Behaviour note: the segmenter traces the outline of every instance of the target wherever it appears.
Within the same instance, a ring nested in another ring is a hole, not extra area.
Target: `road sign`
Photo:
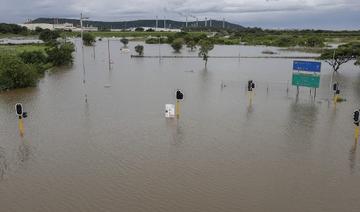
[[[320,82],[320,76],[316,74],[311,74],[297,73],[293,73],[292,80],[292,85],[296,86],[300,86],[314,88],[319,88]]]
[[[168,118],[174,118],[175,116],[175,105],[171,104],[166,104],[165,107],[165,117]]]
[[[303,61],[294,61],[293,64],[293,70],[299,71],[314,72],[321,72],[321,62]]]

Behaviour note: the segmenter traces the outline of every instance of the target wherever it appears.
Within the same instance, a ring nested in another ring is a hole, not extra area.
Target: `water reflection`
[[[16,164],[20,167],[26,164],[32,157],[33,156],[32,149],[31,145],[25,140],[23,139],[21,139],[21,142],[18,148],[17,155],[17,159]]]
[[[296,100],[290,105],[289,112],[288,121],[288,125],[285,131],[285,135],[289,138],[285,139],[289,142],[289,147],[295,151],[301,153],[310,149],[312,145],[312,137],[314,133],[315,129],[315,124],[317,120],[318,112],[318,107],[313,103],[302,103],[298,101],[300,100]]]
[[[354,169],[356,166],[356,157],[357,149],[358,141],[356,140],[355,139],[354,143],[351,148],[349,152],[349,158],[350,166],[351,174],[354,174],[355,170]]]
[[[6,153],[4,149],[0,146],[0,181],[4,178],[8,170],[8,163],[6,157]]]

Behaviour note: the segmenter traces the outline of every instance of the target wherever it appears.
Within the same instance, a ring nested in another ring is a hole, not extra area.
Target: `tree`
[[[360,43],[349,43],[347,44],[341,45],[336,49],[328,49],[324,50],[324,51],[319,58],[320,59],[324,60],[332,67],[334,72],[336,72],[339,70],[340,66],[350,61],[351,60],[355,59],[360,56]]]
[[[129,40],[125,38],[123,38],[119,41],[124,45],[124,48],[127,48],[127,44],[129,43]]]
[[[200,48],[199,52],[199,56],[202,57],[205,62],[205,66],[207,65],[208,57],[209,57],[208,55],[209,51],[210,51],[214,48],[214,44],[211,41],[207,40],[201,40],[199,43]]]
[[[144,28],[140,27],[138,27],[134,30],[138,32],[143,32],[144,30]]]
[[[39,35],[39,39],[45,42],[56,41],[56,39],[60,37],[60,35],[59,31],[55,30],[56,31],[52,31],[48,29],[45,29],[41,31]]]
[[[196,48],[196,42],[193,40],[189,40],[191,41],[187,42],[187,47],[190,48],[191,52],[192,51]]]
[[[177,38],[172,42],[171,46],[174,50],[175,52],[179,52],[183,46],[184,42],[184,39],[182,38]]]
[[[49,62],[56,66],[67,65],[72,64],[73,60],[73,58],[72,53],[75,51],[74,44],[70,43],[66,43],[59,45],[48,48],[45,50],[48,56],[48,62]]]
[[[37,85],[36,84],[38,79],[38,74],[34,66],[24,63],[20,58],[15,55],[6,54],[2,54],[0,57],[0,90],[9,89],[19,88],[23,88]]]
[[[91,46],[96,42],[95,37],[93,34],[89,33],[83,33],[83,39],[84,45],[89,46]]]
[[[137,55],[142,56],[144,52],[144,46],[140,45],[136,45],[138,46],[135,46],[135,51],[139,54]]]

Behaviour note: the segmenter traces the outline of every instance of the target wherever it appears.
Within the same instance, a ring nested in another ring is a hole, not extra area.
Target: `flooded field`
[[[360,212],[360,150],[354,146],[352,111],[360,106],[360,69],[349,63],[343,66],[336,78],[340,83],[341,93],[348,101],[334,105],[328,102],[331,74],[329,66],[323,62],[320,88],[314,101],[308,88],[300,88],[300,94],[296,99],[296,88],[291,86],[292,59],[236,59],[210,58],[206,69],[201,58],[156,59],[152,58],[130,58],[130,53],[120,53],[120,41],[111,41],[112,70],[108,69],[107,41],[98,42],[94,52],[92,47],[85,47],[86,87],[81,83],[83,78],[80,47],[77,39],[77,50],[73,67],[56,69],[46,75],[36,88],[22,89],[0,93],[0,211],[124,211],[139,212],[202,211],[207,212],[238,211],[347,212]],[[266,49],[279,51],[275,48],[243,46],[216,46],[211,55],[244,56],[256,56]],[[184,92],[184,99],[181,103],[181,116],[179,120],[164,118],[165,103],[175,103],[174,93],[178,87]],[[20,101],[29,115],[25,122],[25,137],[19,137],[14,105]],[[145,55],[174,55],[168,45],[145,45]],[[250,78],[257,84],[253,101],[250,106],[245,87]],[[280,51],[278,55],[309,55],[304,53]],[[182,50],[182,55],[195,55],[198,53]],[[130,42],[129,47],[133,54],[136,42]],[[88,97],[88,103],[83,102],[85,91]]]

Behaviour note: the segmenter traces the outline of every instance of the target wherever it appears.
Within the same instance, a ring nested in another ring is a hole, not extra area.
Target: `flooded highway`
[[[336,76],[341,88],[341,94],[346,100],[335,107],[328,99],[330,95],[331,68],[322,61],[321,83],[315,101],[309,88],[301,88],[297,99],[295,87],[291,87],[292,59],[263,59],[209,58],[206,69],[201,58],[129,58],[138,42],[129,42],[130,53],[119,52],[122,45],[118,40],[110,41],[112,66],[109,72],[108,63],[107,41],[98,41],[95,48],[95,55],[92,47],[85,47],[86,87],[82,83],[81,48],[77,39],[77,49],[73,66],[53,69],[41,79],[37,87],[0,93],[0,211],[62,211],[73,212],[88,211],[169,212],[186,211],[191,212],[248,211],[337,212],[360,212],[360,148],[354,141],[353,110],[360,108],[360,70],[350,62],[344,65]],[[256,56],[266,49],[278,52],[278,55],[300,56],[309,54],[297,52],[281,51],[273,47],[235,46],[216,46],[210,55],[243,56]],[[180,89],[184,92],[180,120],[164,118],[165,104],[175,104],[175,89]],[[21,102],[29,116],[24,122],[26,135],[21,139],[18,132],[18,122],[14,106],[17,102]],[[169,45],[149,45],[144,44],[144,55],[175,55]],[[251,79],[256,83],[255,93],[251,106],[246,91],[246,84]],[[183,48],[181,55],[198,55]],[[85,92],[88,97],[88,104],[84,100]]]

